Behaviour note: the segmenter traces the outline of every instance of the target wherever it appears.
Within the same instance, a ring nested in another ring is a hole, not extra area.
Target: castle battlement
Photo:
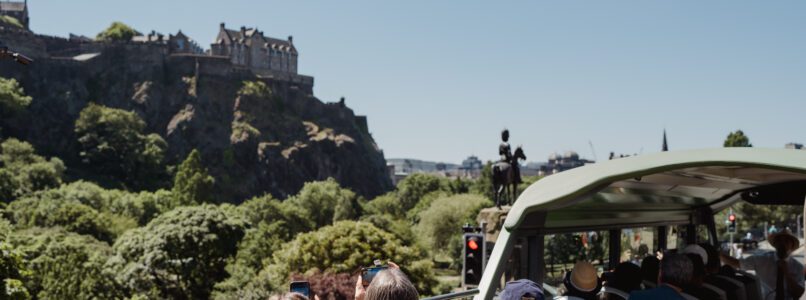
[[[298,53],[291,36],[284,40],[264,36],[263,32],[253,28],[242,27],[238,30],[226,29],[224,23],[220,23],[219,34],[206,53],[194,40],[187,36],[180,30],[175,34],[164,35],[153,31],[144,35],[136,36],[127,41],[101,41],[82,36],[70,34],[69,38],[37,34],[27,29],[28,19],[27,2],[0,2],[12,4],[0,7],[0,14],[25,18],[24,28],[0,23],[0,40],[12,49],[35,59],[54,59],[66,64],[72,59],[76,64],[87,63],[99,55],[112,49],[122,49],[137,54],[130,57],[134,62],[164,62],[169,64],[191,60],[198,75],[229,76],[244,74],[288,83],[299,86],[306,90],[312,90],[314,77],[297,74],[297,63]]]

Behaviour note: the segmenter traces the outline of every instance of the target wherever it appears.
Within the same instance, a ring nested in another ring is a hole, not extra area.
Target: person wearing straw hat
[[[799,240],[788,232],[783,231],[768,235],[768,241],[775,251],[769,251],[757,254],[741,259],[736,259],[723,253],[719,254],[722,262],[733,267],[748,270],[754,270],[762,283],[762,292],[766,299],[773,299],[777,300],[788,299],[798,299],[804,292],[804,266],[797,260],[791,257],[792,252],[799,248]]]
[[[566,290],[563,294],[563,296],[570,297],[576,297],[587,300],[593,300],[598,299],[597,295],[603,286],[595,268],[591,263],[584,261],[580,261],[575,264],[573,269],[566,274],[563,284]]]

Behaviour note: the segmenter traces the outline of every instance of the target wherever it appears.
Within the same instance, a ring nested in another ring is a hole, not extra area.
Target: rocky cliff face
[[[0,61],[0,76],[17,78],[34,101],[26,112],[12,119],[0,120],[4,136],[15,136],[32,142],[43,154],[63,157],[75,177],[81,177],[83,165],[79,160],[73,126],[80,111],[91,101],[111,107],[135,111],[148,123],[148,131],[160,134],[169,144],[167,160],[171,165],[180,162],[194,148],[199,149],[211,173],[217,180],[217,188],[222,200],[236,202],[252,196],[270,193],[280,198],[296,193],[305,182],[333,177],[343,185],[366,197],[372,197],[390,190],[392,185],[386,173],[385,159],[367,130],[364,118],[355,116],[352,110],[340,103],[324,103],[313,96],[311,84],[257,77],[248,71],[227,66],[220,60],[191,56],[170,56],[153,47],[131,44],[110,46],[95,56],[89,55],[83,59],[40,57],[30,66],[17,65],[9,61]],[[245,81],[265,83],[271,93],[264,95],[238,95]]]

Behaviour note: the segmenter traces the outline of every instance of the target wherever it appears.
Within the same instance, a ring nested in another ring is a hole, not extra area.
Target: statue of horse
[[[517,187],[518,183],[516,179],[516,174],[518,166],[518,161],[521,159],[526,160],[526,157],[521,147],[519,145],[514,152],[510,161],[509,162],[499,161],[492,165],[493,196],[497,207],[500,209],[502,197],[506,195],[507,199],[505,204],[512,205],[516,199],[518,190]]]

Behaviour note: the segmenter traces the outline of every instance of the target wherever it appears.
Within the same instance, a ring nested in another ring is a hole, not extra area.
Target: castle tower
[[[666,133],[665,128],[663,131],[663,139],[662,148],[662,152],[666,152],[668,151],[668,147]]]
[[[29,20],[27,4],[27,0],[23,2],[0,1],[0,15],[9,16],[14,18],[22,24],[24,29],[29,30]]]

